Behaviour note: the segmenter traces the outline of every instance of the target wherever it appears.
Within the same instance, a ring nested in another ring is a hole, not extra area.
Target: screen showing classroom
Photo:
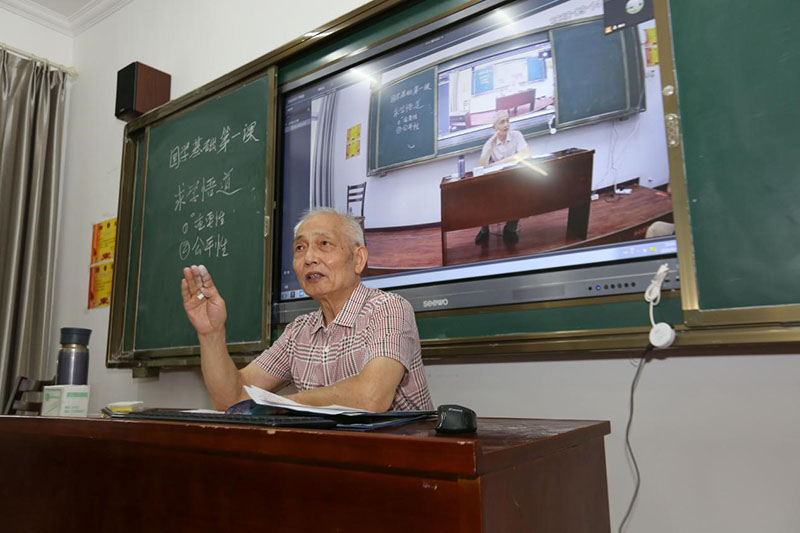
[[[609,34],[604,31],[602,3],[532,0],[510,3],[474,17],[424,28],[419,36],[401,41],[342,69],[294,81],[280,88],[279,232],[276,247],[277,321],[284,322],[311,305],[293,273],[293,228],[306,209],[329,206],[357,217],[363,226],[370,259],[362,279],[367,286],[425,296],[411,301],[419,311],[453,288],[472,294],[469,305],[508,303],[480,299],[493,290],[487,280],[502,280],[513,285],[516,276],[582,270],[612,276],[619,265],[654,273],[653,259],[675,256],[667,149],[661,100],[655,20],[650,20]],[[510,162],[479,161],[487,143],[491,143],[505,116],[510,124],[503,150],[516,156]],[[584,296],[600,295],[593,284],[587,284]],[[502,216],[517,219],[517,235]],[[488,236],[478,239],[478,232],[488,219]]]

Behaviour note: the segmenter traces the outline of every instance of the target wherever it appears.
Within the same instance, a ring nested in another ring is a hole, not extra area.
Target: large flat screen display
[[[280,152],[275,320],[281,324],[317,306],[302,291],[292,269],[292,229],[305,210],[324,205],[358,217],[364,229],[370,259],[363,277],[365,285],[403,293],[418,311],[597,296],[641,291],[664,260],[676,271],[667,149],[662,111],[656,24],[652,19],[609,33],[605,31],[601,2],[527,0],[500,5],[487,12],[448,19],[343,63],[341,69],[296,80],[281,87]],[[673,275],[666,287],[678,287]]]

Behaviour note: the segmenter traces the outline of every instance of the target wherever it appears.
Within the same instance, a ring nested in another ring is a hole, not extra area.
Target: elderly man
[[[504,110],[496,114],[493,127],[495,132],[484,145],[479,160],[479,165],[484,167],[491,164],[500,164],[520,159],[529,153],[529,147],[522,134],[518,131],[510,129],[510,121],[508,112]],[[513,244],[519,242],[518,229],[518,220],[506,222],[503,232],[503,240],[508,244]],[[489,239],[489,226],[483,226],[475,238],[475,244],[487,244]]]
[[[293,267],[303,290],[321,305],[319,310],[299,317],[289,324],[276,342],[242,370],[237,370],[228,353],[225,336],[226,305],[203,265],[184,268],[184,278],[181,284],[185,311],[198,335],[203,376],[213,402],[219,410],[247,398],[243,385],[254,385],[267,390],[277,390],[292,381],[299,392],[288,397],[298,402],[309,405],[342,405],[371,411],[433,409],[422,365],[420,346],[413,310],[408,302],[400,296],[365,287],[359,280],[368,256],[361,227],[355,219],[327,208],[310,210],[295,227]]]

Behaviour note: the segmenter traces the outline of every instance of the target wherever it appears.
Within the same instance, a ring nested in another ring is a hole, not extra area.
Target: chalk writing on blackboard
[[[373,113],[376,124],[373,135],[370,163],[370,170],[381,169],[433,157],[436,151],[435,132],[436,68],[433,67],[401,79],[395,80],[379,89],[372,96],[376,99]]]
[[[231,126],[224,126],[219,137],[211,137],[205,138],[198,136],[191,140],[175,146],[169,151],[169,169],[178,169],[182,163],[208,153],[215,154],[223,152],[227,152],[228,145],[235,140],[240,140],[243,144],[251,142],[258,142],[261,140],[256,137],[255,133],[257,126],[257,121],[253,121],[244,125],[240,131],[231,134]]]
[[[267,171],[267,148],[269,133],[266,127],[273,73],[201,101],[144,131],[140,173],[137,167],[133,212],[138,213],[132,221],[130,277],[127,281],[128,296],[133,302],[127,309],[133,318],[124,331],[123,346],[133,351],[184,350],[197,344],[196,331],[186,319],[180,295],[175,286],[185,266],[204,263],[214,274],[214,282],[224,295],[229,306],[228,342],[264,344],[267,305],[262,288],[265,280],[265,254],[268,244],[264,231],[269,175]]]
[[[223,178],[218,182],[216,177],[202,177],[187,185],[184,181],[176,189],[174,211],[186,214],[187,218],[183,220],[180,228],[181,240],[178,247],[178,253],[181,261],[185,260],[191,256],[200,257],[228,257],[228,238],[221,228],[225,225],[226,211],[222,209],[188,211],[192,208],[187,204],[202,204],[215,195],[232,196],[239,192],[241,188],[233,189],[232,180],[233,168],[223,172]]]
[[[223,177],[218,185],[216,177],[202,177],[193,182],[188,185],[184,182],[178,185],[175,197],[174,211],[179,212],[189,203],[203,203],[208,199],[212,198],[215,194],[221,194],[231,196],[239,192],[242,188],[232,189],[232,185],[231,176],[234,169],[232,168],[223,172]]]
[[[406,102],[393,108],[392,116],[395,121],[395,133],[399,135],[407,131],[420,131],[420,112],[424,107],[420,93],[427,91],[432,91],[432,84],[430,82],[422,84],[417,84],[412,87],[395,92],[390,95],[390,102],[394,104],[410,98],[414,98],[414,102]]]

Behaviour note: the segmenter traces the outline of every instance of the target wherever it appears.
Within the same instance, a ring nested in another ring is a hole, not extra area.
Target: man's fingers
[[[184,277],[181,281],[181,291],[184,303],[189,303],[192,298],[196,298],[198,291],[191,268],[186,266],[183,270]]]
[[[214,288],[213,280],[207,269],[204,265],[199,265],[198,269],[201,277],[202,283],[203,288]]]
[[[184,267],[183,271],[184,277],[181,282],[181,288],[184,304],[196,303],[194,300],[201,302],[207,299],[214,299],[216,304],[220,303],[220,296],[207,269],[204,265],[192,265],[189,267]]]
[[[194,270],[197,268],[194,264],[190,267],[186,267],[183,269],[184,275],[184,279],[187,284],[187,289],[189,290],[190,296],[196,293],[199,287],[196,279]]]
[[[181,283],[182,293],[185,304],[191,303],[193,299],[202,300],[206,298],[202,284],[202,280],[199,271],[199,266],[193,265],[190,267],[185,267],[183,270],[184,277]]]
[[[207,269],[204,265],[192,265],[190,270],[191,272],[191,285],[194,285],[194,291],[190,290],[191,295],[201,300],[203,299],[215,297],[218,295],[212,279]]]
[[[191,297],[187,280],[185,278],[181,280],[181,291],[184,303],[188,302],[189,301]]]

